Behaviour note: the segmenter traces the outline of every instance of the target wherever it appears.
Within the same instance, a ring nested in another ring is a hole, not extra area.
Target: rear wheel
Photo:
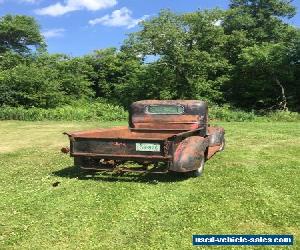
[[[218,151],[220,152],[224,150],[225,148],[225,138],[223,138],[222,145],[221,143],[220,147]]]
[[[198,169],[192,171],[192,176],[197,177],[201,176],[203,174],[205,162],[205,158],[203,157],[201,160],[200,165]]]

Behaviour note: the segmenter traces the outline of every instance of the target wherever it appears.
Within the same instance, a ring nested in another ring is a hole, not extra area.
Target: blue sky
[[[208,0],[204,1],[188,0],[109,0],[56,0],[52,1],[48,0],[0,0],[0,16],[7,14],[22,14],[34,16],[37,20],[46,39],[49,53],[64,53],[75,56],[86,54],[98,49],[114,46],[120,46],[128,33],[138,30],[137,23],[141,20],[150,16],[156,15],[160,9],[167,8],[179,13],[194,11],[198,9],[205,9],[217,7],[224,9],[228,7],[229,0]],[[300,27],[300,13],[298,13],[294,18],[288,21],[293,25]],[[294,4],[300,12],[300,0],[294,0]]]

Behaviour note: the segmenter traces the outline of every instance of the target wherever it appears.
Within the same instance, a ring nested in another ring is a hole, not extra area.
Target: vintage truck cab
[[[205,161],[217,152],[223,150],[225,144],[224,133],[224,129],[220,127],[213,127],[208,124],[208,108],[206,102],[195,100],[145,100],[132,103],[129,112],[129,126],[104,129],[65,133],[69,136],[70,144],[70,148],[63,148],[62,151],[71,155],[74,159],[74,165],[82,169],[122,171],[150,172],[154,173],[159,172],[166,172],[170,171],[188,173],[198,176],[203,172]],[[123,164],[128,161],[133,161],[142,164],[142,168],[136,168],[124,167]],[[163,167],[159,166],[158,162],[164,162]]]

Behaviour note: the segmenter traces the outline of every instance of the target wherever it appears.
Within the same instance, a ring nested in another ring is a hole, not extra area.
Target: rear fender
[[[203,137],[197,136],[192,136],[185,139],[181,142],[179,144],[174,153],[173,158],[173,163],[171,167],[170,168],[171,171],[180,172],[187,172],[195,170],[199,168],[201,164],[201,162],[205,156],[205,152],[208,146],[208,139]]]

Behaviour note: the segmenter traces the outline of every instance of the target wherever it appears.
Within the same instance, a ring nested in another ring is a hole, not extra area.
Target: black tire
[[[226,142],[225,144],[225,138],[223,138],[222,144],[220,146],[219,151],[218,149],[219,152],[224,151],[225,147]]]
[[[203,157],[200,164],[199,168],[193,171],[192,170],[192,175],[195,177],[199,177],[203,174],[205,162],[205,158]]]

